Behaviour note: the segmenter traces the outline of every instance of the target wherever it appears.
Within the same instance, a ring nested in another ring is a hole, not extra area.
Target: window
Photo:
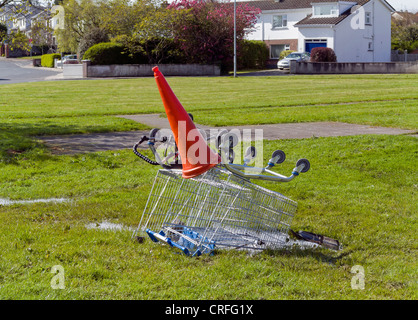
[[[271,45],[270,48],[270,55],[272,59],[277,59],[280,57],[280,53],[285,50],[290,50],[290,45],[288,44],[282,44],[278,45]]]
[[[371,16],[371,12],[365,12],[365,24],[367,25],[371,25],[372,23]]]
[[[323,4],[321,5],[315,5],[314,7],[313,16],[338,16],[338,6],[333,4]]]
[[[373,42],[368,42],[368,51],[373,51]]]
[[[273,18],[272,28],[274,29],[287,27],[287,15],[274,15]]]

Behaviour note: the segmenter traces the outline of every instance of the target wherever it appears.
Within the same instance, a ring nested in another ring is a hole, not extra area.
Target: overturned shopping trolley
[[[205,139],[200,135],[201,147],[206,148],[208,139],[215,138],[218,148],[217,153],[208,147],[207,159],[216,159],[210,163],[192,165],[192,159],[187,159],[185,142],[180,140],[175,130],[165,135],[155,129],[150,132],[150,137],[144,136],[134,147],[134,152],[144,160],[153,165],[160,165],[164,168],[158,171],[136,233],[140,231],[146,232],[152,241],[165,243],[180,250],[187,255],[198,256],[204,253],[210,253],[216,248],[262,249],[271,248],[282,248],[293,243],[307,243],[311,246],[322,244],[305,238],[299,233],[297,240],[290,240],[289,233],[291,223],[297,207],[296,202],[277,192],[273,191],[251,182],[254,179],[287,182],[297,177],[300,173],[308,171],[310,166],[309,161],[305,159],[298,160],[290,176],[284,176],[271,170],[276,164],[282,163],[285,159],[284,151],[275,151],[265,168],[258,168],[247,165],[257,152],[253,146],[246,149],[243,165],[234,164],[230,156],[233,139],[225,133]],[[184,121],[189,130],[196,130],[189,114],[186,113],[170,89],[164,78],[158,69],[154,69],[171,127],[177,129],[171,123]],[[152,160],[138,151],[138,147],[146,141],[156,159]],[[163,156],[157,152],[156,144],[164,145]]]

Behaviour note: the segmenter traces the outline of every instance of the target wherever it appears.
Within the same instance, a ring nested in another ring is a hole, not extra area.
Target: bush
[[[266,67],[266,63],[269,57],[269,49],[263,41],[249,40],[243,40],[238,49],[238,60],[240,68],[257,69],[262,69]]]
[[[279,58],[279,60],[282,60],[283,59],[291,53],[295,51],[293,50],[284,50],[280,53]]]
[[[59,54],[54,53],[52,54],[45,54],[41,56],[41,65],[42,67],[46,67],[53,68],[54,66],[54,59],[61,59],[61,55]]]
[[[126,48],[121,44],[109,42],[105,42],[94,45],[87,50],[83,56],[83,60],[90,60],[92,65],[101,65],[122,64],[126,64],[133,63]]]
[[[100,28],[96,27],[92,27],[86,34],[84,34],[78,46],[77,54],[79,58],[79,59],[83,57],[86,51],[91,47],[96,44],[102,43],[109,42],[109,38],[106,32]]]
[[[337,58],[333,49],[324,47],[317,47],[312,49],[310,61],[313,62],[336,62]]]

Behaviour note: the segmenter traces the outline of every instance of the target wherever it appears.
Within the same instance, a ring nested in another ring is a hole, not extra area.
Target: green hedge
[[[269,49],[263,41],[251,40],[244,40],[240,45],[239,52],[239,56],[238,60],[240,68],[253,69],[262,69],[266,67],[266,63],[269,58]]]
[[[105,42],[94,45],[87,50],[83,56],[83,60],[90,60],[92,65],[102,65],[123,64],[127,64],[132,63],[126,48],[122,44],[109,42]]]
[[[41,56],[41,66],[44,67],[54,68],[54,59],[61,59],[61,55],[59,54],[53,53],[55,54],[45,54]]]

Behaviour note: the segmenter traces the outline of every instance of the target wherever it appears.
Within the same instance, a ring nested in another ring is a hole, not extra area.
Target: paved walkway
[[[315,137],[349,136],[353,135],[372,134],[384,134],[391,135],[412,134],[416,136],[415,131],[402,129],[353,124],[334,122],[313,122],[309,123],[294,123],[263,125],[224,127],[229,130],[232,129],[244,130],[242,129],[250,129],[254,137],[255,129],[263,129],[263,138],[267,140],[294,139],[299,139]],[[132,148],[135,143],[144,135],[148,135],[149,130],[144,131],[138,131],[106,133],[37,137],[51,148],[53,153],[58,154],[70,154],[123,149]],[[169,124],[167,119],[161,117],[157,114],[149,114],[145,115],[138,115],[118,116],[140,122],[154,128],[169,128]],[[215,128],[196,124],[197,127],[206,130],[214,129],[218,130],[222,128]]]

